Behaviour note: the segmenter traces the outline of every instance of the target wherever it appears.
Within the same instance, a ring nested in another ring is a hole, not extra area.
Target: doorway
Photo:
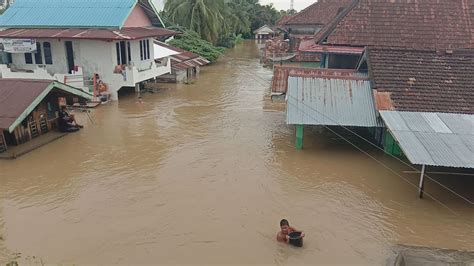
[[[68,67],[68,73],[71,74],[74,69],[75,65],[74,60],[74,54],[73,45],[72,41],[67,41],[65,42],[66,50],[66,56]]]

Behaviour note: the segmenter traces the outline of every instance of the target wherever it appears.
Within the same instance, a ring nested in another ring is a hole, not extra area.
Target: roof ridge
[[[334,31],[337,26],[354,8],[359,4],[360,0],[353,0],[352,3],[341,12],[329,23],[318,32],[315,36],[315,42],[319,44],[325,39]]]
[[[322,2],[318,1],[314,3],[305,8],[296,14],[292,16],[291,17],[291,18],[286,21],[285,24],[290,22],[296,18],[297,17],[304,14],[309,11],[309,10],[315,6],[319,5]]]

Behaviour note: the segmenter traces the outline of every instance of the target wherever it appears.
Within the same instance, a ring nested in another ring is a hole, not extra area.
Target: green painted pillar
[[[296,125],[296,148],[300,150],[303,148],[303,139],[304,125]]]

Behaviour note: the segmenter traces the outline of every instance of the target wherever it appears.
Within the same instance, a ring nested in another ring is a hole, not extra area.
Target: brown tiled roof
[[[379,110],[387,110],[454,113],[474,114],[474,49],[466,50],[446,51],[442,53],[436,51],[380,48],[368,48],[367,55],[370,76],[373,82],[376,105]]]
[[[285,24],[288,20],[292,18],[294,16],[289,15],[285,15],[276,22],[276,25],[280,26]]]
[[[16,120],[38,96],[53,82],[49,80],[30,80],[8,79],[0,79],[0,129],[8,129]]]
[[[321,30],[316,36],[315,41],[320,44],[325,43],[332,45],[361,46],[380,46],[422,48],[446,48],[450,49],[459,48],[474,48],[474,0],[355,0],[349,8]]]
[[[273,78],[272,83],[272,93],[286,93],[288,89],[288,76],[309,77],[330,77],[342,79],[364,79],[364,75],[354,70],[331,69],[321,68],[305,68],[290,66],[275,66]]]
[[[350,4],[352,0],[320,0],[309,6],[287,20],[284,24],[287,25],[324,25],[330,22],[340,12]]]

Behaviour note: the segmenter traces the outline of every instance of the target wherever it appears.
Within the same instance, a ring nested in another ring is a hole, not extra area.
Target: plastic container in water
[[[288,234],[289,238],[289,243],[294,246],[298,247],[302,247],[303,245],[303,238],[301,236],[301,232],[292,232]]]

